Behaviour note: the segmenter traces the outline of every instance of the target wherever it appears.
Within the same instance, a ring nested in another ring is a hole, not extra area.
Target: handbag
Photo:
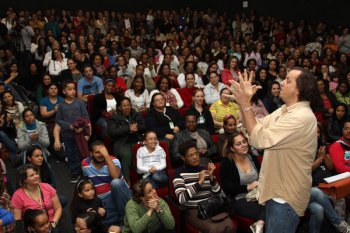
[[[214,222],[219,222],[223,221],[227,216],[228,218],[228,213],[224,213],[225,212],[229,209],[230,205],[230,201],[229,200],[226,196],[222,195],[219,195],[212,197],[202,201],[198,202],[198,217],[203,220],[211,219]],[[219,216],[222,212],[223,213],[225,214],[223,214]]]

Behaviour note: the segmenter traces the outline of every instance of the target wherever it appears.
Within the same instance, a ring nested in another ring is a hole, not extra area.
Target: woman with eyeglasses
[[[220,173],[222,188],[225,193],[232,201],[232,209],[236,215],[242,216],[256,220],[256,221],[250,228],[255,233],[262,233],[265,221],[265,208],[256,201],[258,200],[251,201],[247,201],[246,198],[247,193],[252,191],[258,186],[258,182],[260,165],[256,157],[250,155],[250,147],[246,138],[239,131],[229,136],[224,147],[224,157],[221,163]]]
[[[160,93],[155,93],[152,97],[150,105],[150,110],[145,120],[148,128],[154,130],[157,134],[158,138],[161,140],[165,140],[169,142],[173,140],[176,133],[178,133],[183,127],[183,121],[180,115],[177,110],[170,106],[166,106],[165,97]]]
[[[208,162],[216,157],[217,153],[217,149],[214,143],[211,138],[210,134],[204,129],[197,129],[197,123],[198,121],[196,115],[188,113],[185,118],[185,129],[180,131],[175,137],[173,142],[172,151],[172,160],[176,162],[181,161],[181,156],[178,151],[179,145],[188,140],[192,140],[196,141],[197,147],[200,154],[201,164],[208,164]]]
[[[166,202],[158,196],[156,191],[148,180],[139,180],[133,187],[133,195],[132,199],[127,202],[125,209],[125,216],[124,220],[123,233],[149,232],[150,233],[175,233],[175,221]]]

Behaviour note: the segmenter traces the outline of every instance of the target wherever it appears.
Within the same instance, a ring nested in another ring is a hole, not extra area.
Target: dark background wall
[[[242,9],[242,0],[58,0],[0,0],[0,13],[4,12],[8,6],[12,6],[16,9],[26,9],[31,10],[56,8],[54,9],[69,9],[73,10],[78,9],[101,10],[126,11],[146,11],[147,8],[160,9],[179,9],[188,6],[194,9],[206,9],[210,7],[221,12],[225,11],[231,14],[238,12],[256,10],[259,15],[274,15],[284,19],[298,20],[304,18],[311,22],[323,21],[330,25],[350,25],[350,16],[349,12],[350,4],[349,0],[259,0],[248,0],[248,9]]]

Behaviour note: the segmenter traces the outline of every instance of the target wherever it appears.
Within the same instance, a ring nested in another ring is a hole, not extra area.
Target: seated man
[[[86,102],[89,95],[94,95],[102,93],[104,89],[103,85],[102,80],[101,78],[93,75],[94,74],[93,67],[90,65],[86,65],[83,70],[84,72],[84,77],[83,77],[78,81],[77,86],[77,97],[82,100]]]
[[[131,195],[131,192],[121,172],[121,165],[118,159],[112,156],[110,156],[102,141],[95,141],[90,146],[91,156],[82,161],[82,165],[83,175],[89,178],[94,185],[98,196],[103,202],[106,212],[106,216],[104,222],[107,226],[114,225],[122,222],[125,214],[125,206]]]

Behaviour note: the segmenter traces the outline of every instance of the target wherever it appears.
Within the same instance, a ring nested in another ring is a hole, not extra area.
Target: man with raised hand
[[[239,74],[239,83],[232,81],[232,85],[230,88],[233,94],[231,96],[240,106],[244,127],[249,137],[249,144],[258,149],[264,149],[264,158],[260,172],[258,188],[259,198],[259,204],[266,204],[266,233],[294,233],[298,225],[300,216],[303,216],[309,202],[311,186],[311,170],[317,146],[317,121],[310,107],[310,102],[316,89],[316,84],[315,77],[309,72],[301,68],[294,68],[288,74],[285,80],[281,81],[281,89],[280,96],[285,104],[271,114],[261,119],[256,119],[252,108],[251,99],[254,95],[262,87],[251,84],[255,74],[252,72],[248,75],[246,69],[243,74]]]

